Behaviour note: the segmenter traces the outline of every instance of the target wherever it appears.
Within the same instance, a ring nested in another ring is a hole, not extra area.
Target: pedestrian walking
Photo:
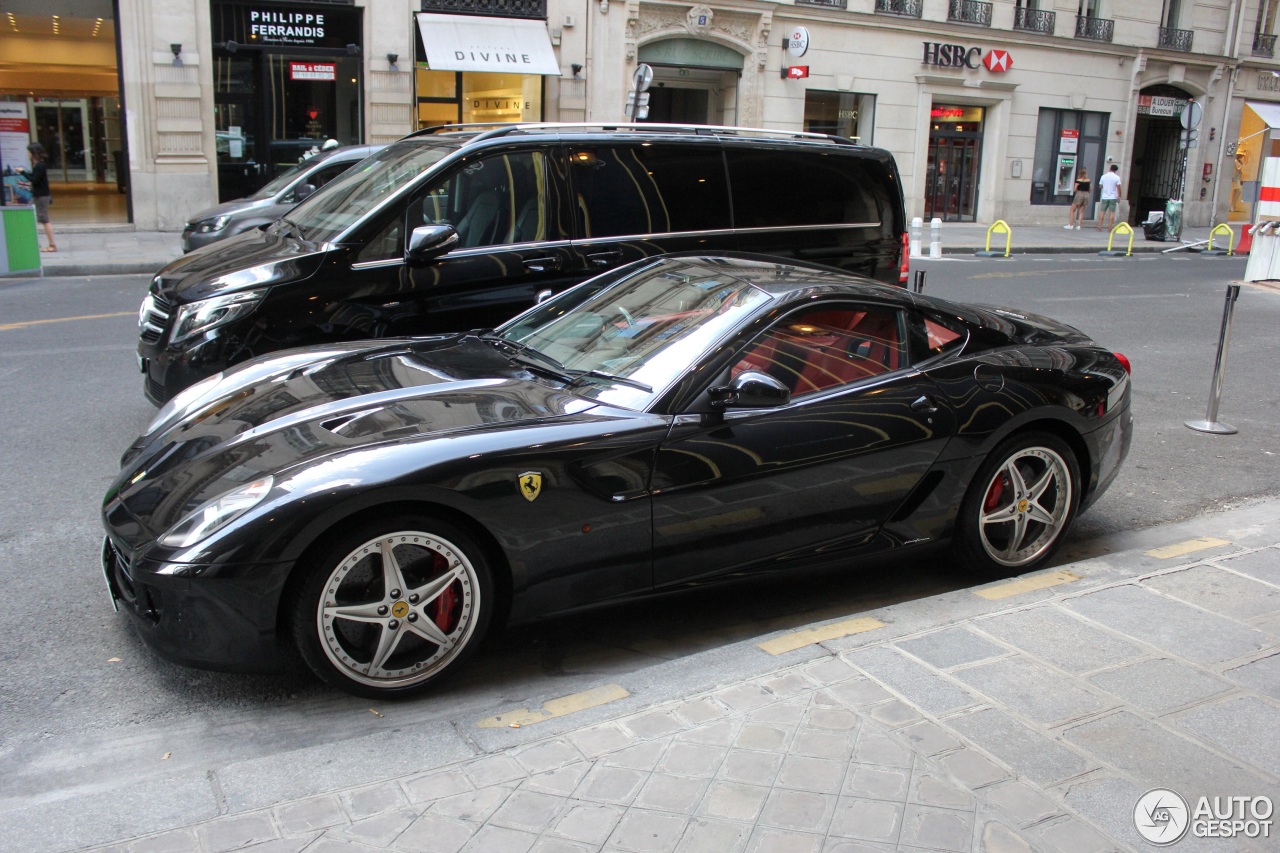
[[[1118,172],[1119,166],[1112,164],[1108,172],[1099,179],[1100,194],[1099,223],[1096,230],[1109,230],[1115,226],[1117,216],[1121,182]]]
[[[1063,228],[1079,230],[1083,222],[1085,209],[1090,201],[1092,185],[1086,169],[1082,167],[1077,173],[1075,181],[1075,189],[1069,213],[1069,223]]]
[[[31,164],[30,170],[18,169],[24,176],[29,187],[35,209],[37,222],[43,225],[48,245],[40,249],[41,252],[51,253],[57,251],[48,212],[51,201],[51,191],[49,186],[45,147],[39,143],[31,143],[27,147]]]

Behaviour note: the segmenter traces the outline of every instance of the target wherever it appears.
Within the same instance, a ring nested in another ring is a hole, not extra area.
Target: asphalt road
[[[720,587],[507,631],[496,638],[468,672],[435,694],[398,707],[394,722],[370,713],[369,703],[337,694],[299,673],[259,678],[188,670],[154,659],[110,608],[97,563],[101,536],[97,510],[120,453],[155,413],[143,398],[133,353],[137,305],[146,288],[146,277],[0,282],[0,556],[0,779],[0,826],[5,809],[111,787],[122,779],[160,778],[181,768],[210,767],[402,727],[463,726],[497,710],[569,693],[620,672],[641,683],[650,676],[662,695],[681,696],[682,684],[663,681],[662,662],[700,653],[709,666],[731,671],[735,662],[721,647],[758,634],[967,586],[972,581],[940,560],[929,559]],[[1210,436],[1187,430],[1183,420],[1203,417],[1227,282],[1243,273],[1243,262],[1193,256],[1105,260],[1087,255],[1002,261],[959,259],[921,262],[928,293],[965,301],[989,301],[1047,314],[1076,325],[1133,359],[1137,437],[1126,467],[1113,489],[1079,522],[1062,561],[1136,546],[1145,527],[1280,493],[1276,321],[1280,319],[1280,291],[1246,285],[1237,309],[1219,418],[1241,429],[1235,437]]]

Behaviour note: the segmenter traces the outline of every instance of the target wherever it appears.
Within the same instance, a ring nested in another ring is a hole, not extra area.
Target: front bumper
[[[279,635],[278,614],[281,595],[292,563],[184,567],[182,576],[157,572],[161,565],[144,560],[131,561],[127,553],[108,536],[103,544],[102,566],[114,607],[125,612],[143,640],[161,656],[177,663],[205,669],[250,672],[278,671],[288,658]]]

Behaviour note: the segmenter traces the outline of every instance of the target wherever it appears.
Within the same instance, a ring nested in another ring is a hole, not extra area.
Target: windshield
[[[579,394],[608,404],[633,409],[646,409],[746,317],[772,298],[761,289],[702,262],[674,263],[667,261],[615,281],[613,273],[585,282],[509,322],[498,330],[501,337],[534,348],[575,373],[587,373],[574,380]],[[627,380],[626,384],[608,381],[608,375]]]
[[[313,165],[313,160],[308,160],[288,168],[260,189],[247,198],[254,200],[262,200],[272,198],[285,188],[305,170]]]
[[[325,185],[324,192],[311,196],[288,213],[286,219],[300,228],[302,237],[312,242],[327,242],[338,236],[359,220],[369,211],[397,192],[455,149],[459,143],[453,141],[416,139],[391,145],[352,167]]]

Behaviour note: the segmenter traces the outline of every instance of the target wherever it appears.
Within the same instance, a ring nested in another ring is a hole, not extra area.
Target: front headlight
[[[217,232],[224,229],[227,225],[231,218],[229,214],[225,214],[199,221],[193,224],[193,231],[200,234]]]
[[[248,291],[219,296],[190,303],[177,308],[171,343],[178,343],[222,325],[233,321],[251,312],[264,296],[264,291]]]
[[[227,492],[199,506],[176,524],[158,540],[161,545],[173,548],[189,547],[201,541],[234,521],[262,501],[269,492],[273,484],[273,477],[269,475]]]

